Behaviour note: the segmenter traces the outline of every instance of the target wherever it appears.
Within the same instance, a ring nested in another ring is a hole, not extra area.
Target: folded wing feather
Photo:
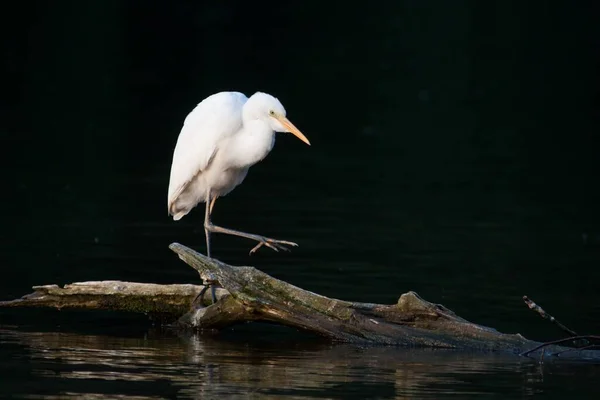
[[[221,92],[208,97],[198,104],[192,112],[186,117],[174,151],[168,191],[168,212],[178,220],[190,210],[177,210],[176,204],[177,200],[186,189],[208,166],[219,149],[219,143],[224,139],[238,132],[242,126],[242,108],[247,99],[244,94],[237,92]],[[207,190],[196,184],[193,188],[194,191],[203,191]],[[205,193],[199,193],[202,197]],[[189,208],[194,207],[197,203]]]

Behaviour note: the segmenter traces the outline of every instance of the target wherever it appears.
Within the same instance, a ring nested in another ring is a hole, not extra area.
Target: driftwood
[[[414,292],[402,294],[397,303],[388,305],[353,302],[329,298],[297,287],[272,277],[252,267],[235,267],[207,257],[175,242],[170,247],[185,262],[198,271],[204,281],[220,285],[215,291],[217,302],[212,304],[210,293],[204,285],[164,285],[111,281],[73,283],[62,288],[56,285],[36,286],[33,293],[11,301],[0,302],[0,307],[40,307],[117,310],[140,312],[148,315],[153,319],[187,328],[218,330],[240,322],[259,321],[281,324],[325,336],[335,341],[365,345],[391,345],[497,351],[534,356],[550,355],[560,353],[570,358],[583,358],[600,359],[599,351],[582,350],[531,341],[518,334],[507,334],[467,321],[442,305],[431,303],[421,298]]]
[[[199,293],[203,290],[203,286],[188,284],[174,284],[166,285],[117,281],[91,281],[67,284],[62,287],[54,285],[33,286],[34,292],[17,299],[9,301],[0,301],[0,307],[44,307],[60,309],[103,310],[134,312],[146,314],[153,320],[165,323],[175,322],[180,317],[190,311],[190,306]],[[216,295],[218,300],[229,293],[221,288],[216,288]]]

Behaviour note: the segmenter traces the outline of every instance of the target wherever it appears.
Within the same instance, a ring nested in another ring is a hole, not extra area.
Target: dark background
[[[404,1],[373,3],[330,2],[72,1],[3,3],[0,21],[2,38],[0,104],[3,197],[0,292],[5,300],[28,293],[32,285],[86,280],[117,279],[147,282],[194,282],[198,277],[166,248],[174,240],[204,252],[201,207],[176,224],[167,216],[166,199],[171,156],[184,117],[204,97],[223,90],[270,92],[282,101],[290,118],[313,142],[310,148],[290,136],[280,135],[269,158],[252,168],[244,184],[217,204],[214,220],[221,225],[299,242],[300,247],[287,255],[265,251],[251,257],[246,254],[253,244],[241,239],[218,236],[214,241],[215,256],[229,263],[253,265],[280,278],[325,295],[365,301],[392,303],[405,291],[414,290],[430,301],[443,303],[464,317],[508,331],[553,339],[560,334],[525,308],[520,297],[526,293],[577,331],[600,330],[598,296],[600,249],[598,98],[599,43],[598,2],[560,2]]]

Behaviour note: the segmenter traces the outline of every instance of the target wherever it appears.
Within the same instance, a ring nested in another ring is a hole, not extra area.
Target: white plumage
[[[216,155],[217,150],[221,150],[221,158],[227,153],[223,145],[226,140],[240,132],[243,125],[242,116],[242,108],[248,98],[240,92],[221,92],[208,97],[197,105],[188,115],[185,120],[177,141],[173,156],[168,194],[169,214],[173,216],[173,220],[179,220],[200,202],[204,202],[206,197],[206,189],[220,182],[219,174],[206,174],[215,170],[214,166],[207,172],[207,167]],[[223,164],[220,172],[224,172],[230,167]],[[209,183],[207,178],[213,178]]]
[[[206,202],[205,225],[207,244],[207,252],[210,257],[210,232],[221,232],[249,238],[260,242],[251,252],[264,245],[276,250],[285,248],[281,244],[295,245],[294,243],[276,240],[219,227],[210,223],[210,214],[215,200],[219,197],[226,195],[244,180],[250,167],[265,158],[274,146],[275,132],[290,132],[309,145],[309,141],[286,117],[286,112],[282,104],[273,96],[259,92],[248,98],[244,94],[237,92],[221,92],[208,97],[198,104],[185,120],[174,151],[168,191],[168,210],[175,220],[179,220],[193,209],[199,203]]]

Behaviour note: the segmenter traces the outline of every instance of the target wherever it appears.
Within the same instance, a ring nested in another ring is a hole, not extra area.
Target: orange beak
[[[288,129],[289,132],[293,134],[298,138],[308,145],[310,146],[310,143],[306,136],[299,131],[287,118],[282,116],[278,116],[277,119],[284,127]]]

